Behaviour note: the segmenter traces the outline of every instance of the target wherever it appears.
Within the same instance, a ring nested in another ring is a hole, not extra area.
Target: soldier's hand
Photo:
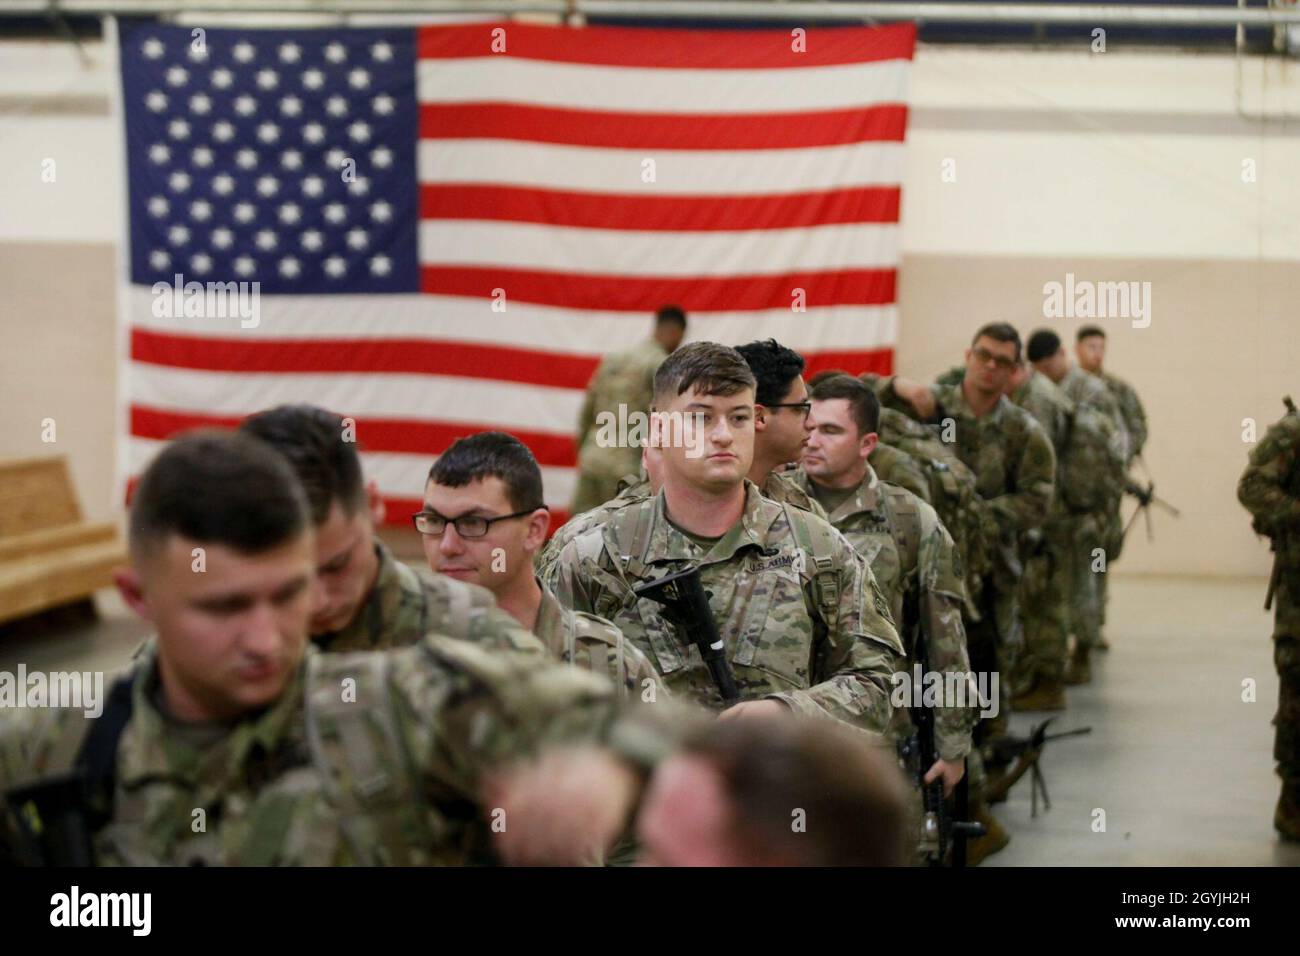
[[[500,772],[484,783],[484,799],[498,856],[508,865],[601,865],[605,853],[627,828],[642,787],[642,778],[632,767],[607,750],[587,747],[552,751],[531,762]]]
[[[939,758],[931,767],[924,778],[925,783],[929,784],[942,777],[944,796],[949,796],[965,774],[965,761],[948,762]]]
[[[915,382],[901,377],[895,377],[892,384],[895,394],[900,398],[910,403],[921,417],[927,419],[934,415],[936,408],[934,396],[930,389],[922,383]]]
[[[739,703],[722,712],[719,716],[719,720],[748,719],[780,719],[791,714],[790,708],[779,700],[756,700]]]

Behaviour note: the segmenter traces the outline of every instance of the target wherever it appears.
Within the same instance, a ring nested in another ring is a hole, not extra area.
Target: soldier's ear
[[[754,420],[756,432],[765,430],[767,418],[767,409],[762,404],[756,403],[754,407],[755,411]]]
[[[862,436],[860,440],[860,451],[864,459],[868,457],[875,449],[878,443],[878,433],[874,432],[870,432]]]
[[[382,526],[386,517],[386,505],[378,490],[377,483],[372,480],[366,486],[367,507],[375,527]]]
[[[529,551],[539,551],[545,542],[551,522],[551,516],[549,510],[545,508],[539,508],[528,517],[528,530],[525,541],[525,548]]]
[[[151,620],[151,613],[144,595],[143,583],[140,577],[132,567],[121,567],[114,570],[112,576],[115,585],[124,602],[140,617],[146,620]]]

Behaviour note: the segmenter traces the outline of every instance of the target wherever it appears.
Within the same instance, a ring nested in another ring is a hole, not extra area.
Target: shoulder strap
[[[610,518],[608,525],[612,531],[616,552],[613,556],[624,575],[637,579],[644,577],[646,566],[644,559],[649,547],[649,530],[654,510],[654,497],[640,500],[616,511]]]
[[[812,585],[814,598],[825,622],[830,630],[836,630],[840,602],[839,575],[842,567],[838,558],[839,550],[835,545],[833,529],[827,522],[809,520],[811,513],[784,502],[782,506],[797,546],[806,553],[811,562],[807,569]]]
[[[907,562],[907,568],[914,570],[919,566],[919,545],[922,532],[920,513],[913,496],[904,489],[882,482],[881,489],[885,497],[887,518],[890,526],[891,535],[899,544]]]
[[[314,654],[309,658],[306,697],[307,740],[314,763],[339,814],[341,831],[357,866],[378,863],[409,865],[417,861],[410,851],[430,844],[410,771],[411,764],[396,723],[387,679],[390,654],[384,653]],[[355,696],[348,700],[342,694],[342,681],[348,677],[356,681]]]

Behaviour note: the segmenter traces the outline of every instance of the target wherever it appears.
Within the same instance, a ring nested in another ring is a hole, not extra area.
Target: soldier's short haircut
[[[745,360],[756,378],[756,403],[768,405],[779,403],[785,397],[796,378],[802,374],[806,364],[804,358],[797,352],[779,344],[773,338],[763,341],[755,341],[736,348]]]
[[[145,471],[134,491],[129,518],[129,542],[132,555],[139,559],[175,535],[204,544],[225,546],[243,554],[260,554],[296,538],[309,528],[310,516],[304,492],[288,462],[265,443],[242,433],[202,430],[175,439],[159,453]]]
[[[842,399],[847,401],[850,414],[858,430],[859,436],[879,431],[880,407],[879,400],[875,393],[860,380],[843,373],[819,378],[809,394],[814,401]]]
[[[686,327],[686,315],[683,309],[675,305],[666,305],[657,310],[656,317],[656,325],[673,324],[684,330]]]
[[[1061,347],[1061,340],[1055,332],[1047,329],[1036,330],[1030,337],[1026,347],[1026,354],[1029,362],[1036,362],[1056,354]]]
[[[1080,342],[1087,338],[1096,336],[1097,337],[1106,338],[1106,333],[1100,326],[1089,324],[1081,326],[1077,331],[1076,336],[1076,342]]]
[[[987,337],[999,342],[1009,342],[1015,344],[1015,354],[1014,359],[1018,364],[1021,359],[1022,344],[1018,331],[1010,323],[1002,322],[996,322],[984,325],[976,332],[971,341],[972,347],[982,337]]]
[[[504,483],[512,511],[520,511],[545,507],[541,472],[538,463],[529,449],[517,437],[498,431],[491,431],[457,439],[440,455],[431,468],[428,477],[430,483],[450,487],[463,487],[473,482],[493,477],[500,479]]]
[[[286,458],[301,482],[311,508],[312,519],[318,526],[328,519],[333,504],[337,502],[347,516],[352,516],[365,506],[366,498],[359,455],[355,444],[345,432],[344,417],[318,407],[304,404],[279,406],[250,416],[241,423],[240,431],[263,440]]]
[[[819,372],[812,376],[807,382],[809,389],[814,388],[816,384],[824,380],[837,375],[848,375],[849,373],[841,369],[827,369]]]
[[[663,406],[674,397],[685,393],[693,387],[703,394],[729,396],[746,389],[756,390],[756,378],[742,355],[733,348],[710,342],[694,342],[677,349],[661,363],[654,377],[654,398],[656,407]]]
[[[743,721],[715,722],[698,732],[684,746],[685,754],[703,759],[720,774],[733,811],[728,837],[739,850],[748,847],[760,855],[770,853],[789,862],[815,866],[860,866],[903,865],[905,858],[906,788],[898,767],[855,731],[828,721],[783,720],[756,724]],[[792,812],[802,809],[807,826],[795,832]]]

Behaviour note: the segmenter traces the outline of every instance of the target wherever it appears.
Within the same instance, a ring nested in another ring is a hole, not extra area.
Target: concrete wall
[[[1100,320],[1110,337],[1109,368],[1136,383],[1148,408],[1152,434],[1145,457],[1162,493],[1184,510],[1178,522],[1157,513],[1157,541],[1138,535],[1126,550],[1120,571],[1232,575],[1265,573],[1268,552],[1253,536],[1233,491],[1250,446],[1242,441],[1243,419],[1254,418],[1262,428],[1281,414],[1281,394],[1300,390],[1300,326],[1291,321],[1300,253],[1300,77],[1290,62],[1162,52],[1100,54],[944,47],[918,50],[904,203],[899,370],[927,377],[958,361],[974,327],[993,318],[1013,321],[1026,333],[1045,324],[1070,337],[1081,319],[1044,319],[1044,283],[1077,280],[1151,282],[1151,323],[1142,329],[1123,317]],[[108,107],[111,85],[103,47],[88,45],[88,66],[66,44],[6,43],[0,45],[0,318],[6,341],[0,353],[0,455],[42,453],[41,420],[53,416],[59,425],[56,449],[69,454],[82,503],[93,517],[111,517],[115,402],[113,246],[121,225],[121,167]],[[44,159],[56,160],[56,182],[40,180]]]

